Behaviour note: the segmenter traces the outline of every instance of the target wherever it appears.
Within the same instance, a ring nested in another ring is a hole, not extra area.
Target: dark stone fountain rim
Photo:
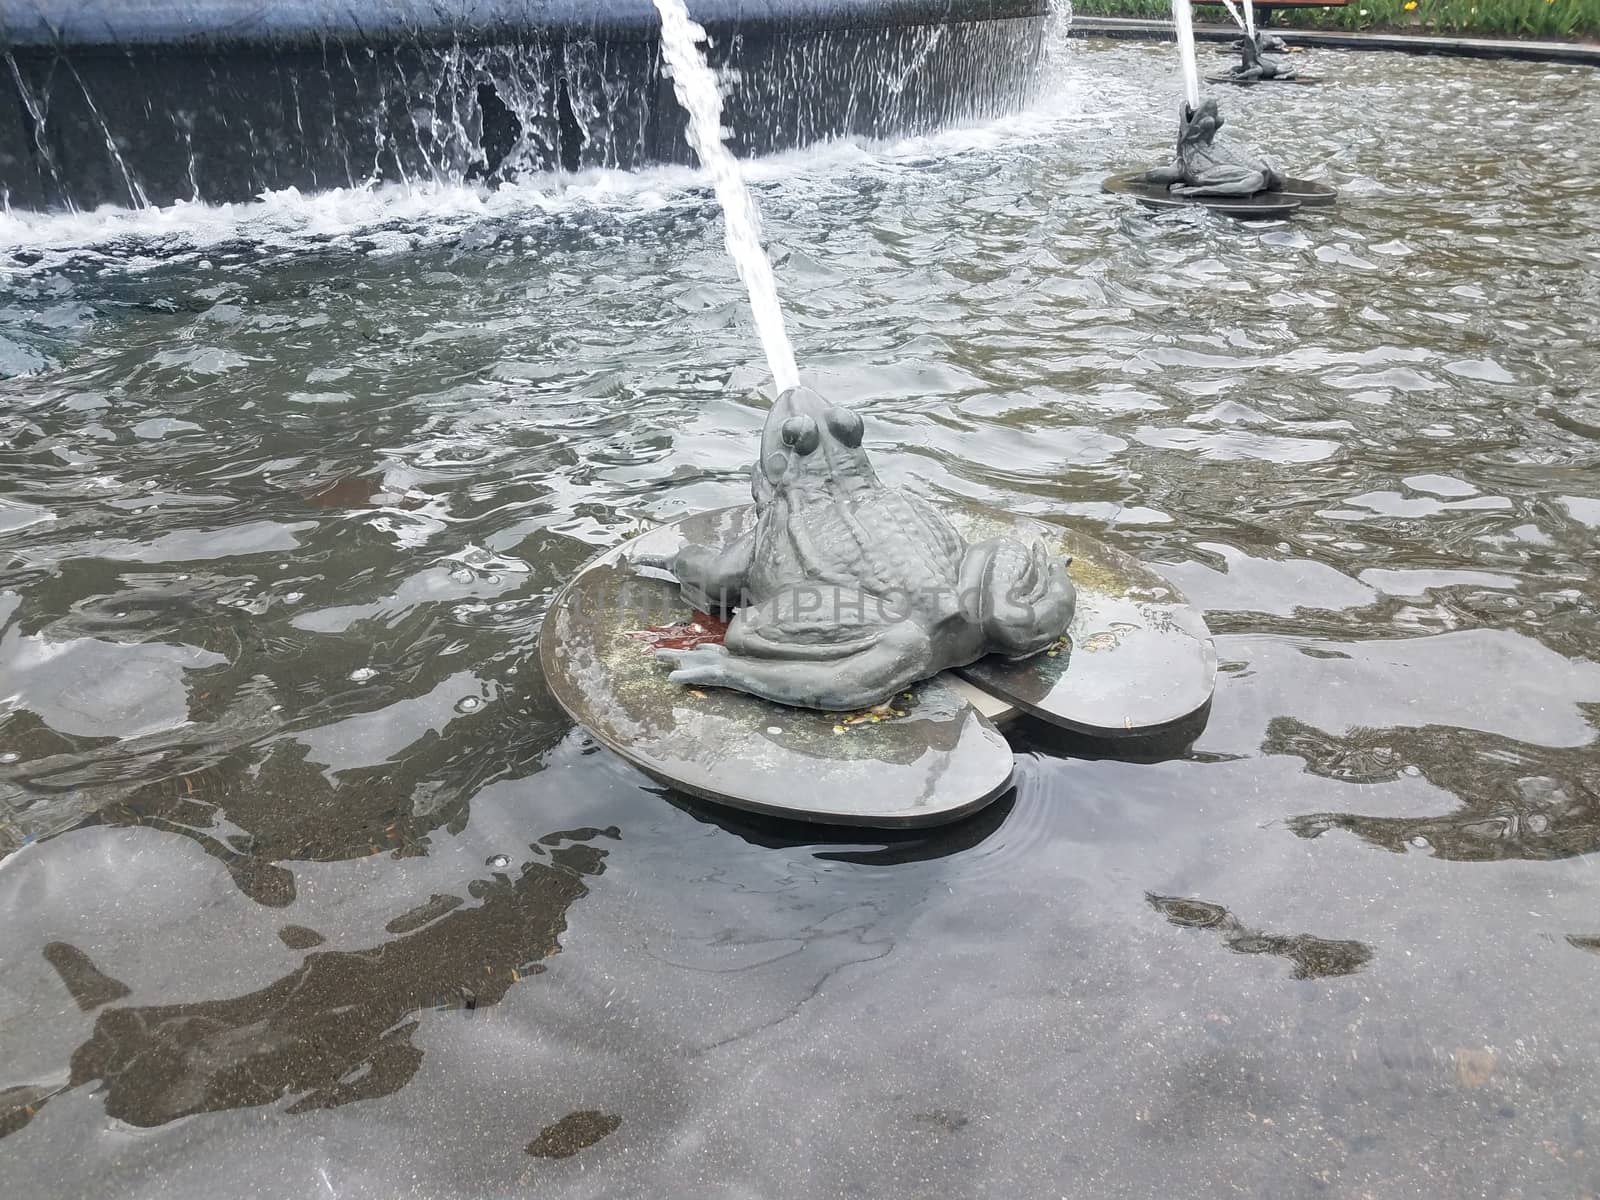
[[[269,5],[256,0],[0,0],[0,50],[123,51],[142,48],[207,52],[328,42],[361,44],[491,42],[519,38],[533,32],[571,34],[613,41],[653,41],[660,21],[651,0],[475,0],[279,0]],[[1050,0],[694,0],[689,6],[692,17],[711,31],[865,29],[1041,17],[1050,11]]]

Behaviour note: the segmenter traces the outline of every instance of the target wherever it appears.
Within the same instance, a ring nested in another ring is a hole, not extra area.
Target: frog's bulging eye
[[[821,438],[815,421],[807,416],[794,416],[786,420],[781,427],[781,438],[784,444],[791,447],[800,455],[808,455],[816,449]]]
[[[864,434],[864,425],[860,415],[849,409],[834,407],[828,411],[826,418],[830,430],[836,439],[847,447],[854,448],[861,444]]]

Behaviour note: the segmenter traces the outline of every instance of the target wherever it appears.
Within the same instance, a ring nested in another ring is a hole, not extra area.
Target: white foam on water
[[[351,246],[356,240],[368,254],[401,253],[448,242],[479,226],[524,224],[588,211],[623,221],[672,209],[700,208],[715,179],[704,167],[658,166],[635,171],[592,169],[581,172],[532,174],[497,186],[459,182],[388,183],[307,193],[291,188],[268,192],[251,201],[220,203],[188,201],[139,209],[108,205],[89,211],[62,212],[0,211],[0,282],[40,274],[69,263],[104,264],[131,275],[176,263],[205,268],[212,252],[245,245],[257,254],[289,256]],[[937,133],[886,142],[846,138],[740,163],[743,183],[759,190],[794,188],[860,175],[893,175],[926,168],[931,162],[998,152],[1059,139],[1070,124],[1104,125],[1117,119],[1102,96],[1089,95],[1095,81],[1072,80],[1063,72],[1035,108],[987,123],[955,126]]]

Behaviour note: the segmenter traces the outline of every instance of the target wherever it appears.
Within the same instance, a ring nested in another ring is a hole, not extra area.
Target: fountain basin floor
[[[1600,776],[1599,402],[1599,78],[1568,66],[1306,53],[1323,87],[1230,92],[1229,131],[1273,128],[1272,155],[1340,191],[1340,204],[1267,224],[1147,210],[1102,195],[1100,179],[1170,150],[1177,79],[1171,46],[1074,44],[1062,92],[1022,119],[893,146],[843,146],[751,165],[802,365],[862,410],[879,474],[932,496],[1072,524],[1156,567],[1206,613],[1220,661],[1210,721],[1191,751],[1121,761],[1039,729],[1020,730],[1014,793],[938,834],[825,836],[715,812],[663,791],[575,730],[541,685],[536,632],[553,595],[590,556],[656,521],[745,501],[764,372],[708,190],[687,170],[530,180],[502,190],[402,189],[135,215],[0,216],[1,362],[0,461],[0,1195],[32,1197],[949,1196],[1555,1196],[1597,1191]]]

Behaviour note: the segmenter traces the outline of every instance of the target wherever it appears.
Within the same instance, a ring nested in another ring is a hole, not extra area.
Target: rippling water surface
[[[1159,565],[1207,611],[1224,665],[1209,727],[1186,753],[1130,764],[1025,731],[1015,793],[964,826],[907,841],[822,842],[804,829],[749,825],[664,793],[573,729],[541,687],[534,637],[549,597],[585,558],[649,522],[739,500],[763,404],[761,359],[705,181],[687,173],[552,181],[502,191],[330,196],[125,217],[0,217],[0,518],[0,1191],[26,1197],[1564,1195],[1600,1190],[1600,752],[1600,555],[1599,77],[1577,68],[1308,53],[1326,85],[1225,95],[1233,129],[1344,191],[1340,208],[1269,226],[1146,213],[1098,194],[1103,175],[1163,156],[1175,126],[1172,48],[1081,44],[1067,57],[1062,93],[1025,118],[920,144],[833,148],[753,170],[802,369],[864,413],[880,470],[895,483],[1069,522]]]

